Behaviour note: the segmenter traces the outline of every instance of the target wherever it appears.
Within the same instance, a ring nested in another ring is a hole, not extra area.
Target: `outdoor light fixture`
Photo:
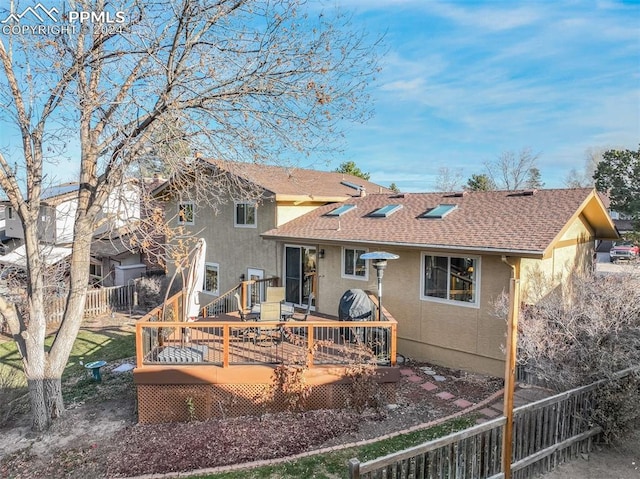
[[[323,259],[325,256],[325,251],[324,249],[320,249],[318,252],[318,255],[320,259]]]
[[[372,263],[377,272],[378,292],[378,321],[381,321],[382,301],[382,279],[384,270],[387,265],[387,260],[399,259],[398,255],[386,252],[373,252],[362,254],[359,259],[372,260]]]

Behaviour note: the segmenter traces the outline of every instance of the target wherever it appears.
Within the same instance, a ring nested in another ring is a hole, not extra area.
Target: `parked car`
[[[613,243],[613,247],[610,251],[610,261],[614,263],[619,260],[632,260],[636,259],[640,257],[640,247],[636,245],[629,241],[619,241]]]

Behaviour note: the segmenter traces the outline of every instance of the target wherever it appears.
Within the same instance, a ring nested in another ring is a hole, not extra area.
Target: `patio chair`
[[[296,321],[306,321],[309,315],[310,315],[312,304],[314,298],[314,294],[310,293],[308,297],[308,300],[307,307],[305,311],[303,316],[297,316],[294,312],[294,315],[290,316],[290,319],[292,319]]]
[[[281,321],[281,302],[264,302],[260,304],[260,321]]]
[[[279,335],[280,326],[274,327],[262,327],[256,328],[254,341],[256,344],[267,345],[277,344],[280,340]],[[260,305],[260,314],[259,321],[281,321],[281,302],[262,302]]]
[[[266,292],[266,302],[272,302],[277,303],[285,301],[285,287],[267,287]]]
[[[283,339],[295,344],[300,343],[307,334],[307,328],[303,327],[283,327],[281,332]],[[314,293],[310,293],[308,299],[307,307],[302,316],[300,316],[301,313],[291,315],[286,318],[286,322],[290,320],[301,322],[307,320],[310,314],[314,297]]]
[[[236,292],[234,295],[236,302],[237,307],[241,321],[248,321],[255,320],[258,318],[257,314],[249,312],[251,310],[246,310],[242,307],[240,295]]]

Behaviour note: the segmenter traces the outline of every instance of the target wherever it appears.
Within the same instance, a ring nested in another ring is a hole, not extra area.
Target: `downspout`
[[[518,321],[520,302],[520,293],[519,260],[516,265],[509,263],[507,255],[503,255],[501,258],[504,263],[512,269],[510,284],[507,336],[505,371],[504,404],[503,414],[506,418],[502,448],[503,469],[504,479],[511,479],[511,467],[513,436],[513,416],[515,381],[515,371],[517,356],[517,343]]]

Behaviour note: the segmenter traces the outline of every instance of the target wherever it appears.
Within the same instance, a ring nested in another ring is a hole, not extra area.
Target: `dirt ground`
[[[252,417],[181,424],[137,425],[135,389],[132,385],[111,398],[67,404],[66,417],[44,434],[35,436],[30,432],[28,417],[19,417],[0,433],[0,478],[48,478],[93,479],[135,476],[142,474],[184,471],[286,456],[310,450],[373,438],[444,417],[459,411],[457,406],[428,394],[416,382],[408,381],[403,375],[394,404],[368,410],[361,414],[351,411],[316,411],[300,414],[266,414],[260,418]],[[640,432],[629,443],[614,449],[602,449],[591,454],[588,461],[581,459],[563,466],[544,479],[592,478],[640,478]],[[447,390],[472,402],[480,402],[502,387],[501,379],[431,366],[447,380]],[[85,327],[93,328],[118,326],[131,331],[133,322],[126,316],[90,321]],[[114,363],[104,367],[103,382],[106,388],[115,376],[114,369],[121,363]],[[417,376],[429,377],[421,368],[426,365],[409,361],[403,367],[411,367]],[[133,364],[134,357],[121,362]],[[118,375],[132,375],[129,370]],[[118,384],[128,384],[120,378]]]
[[[362,415],[350,410],[268,414],[262,416],[177,424],[137,425],[135,388],[130,380],[130,386],[113,397],[68,404],[65,417],[44,434],[35,436],[31,433],[28,417],[18,418],[0,432],[0,478],[93,478],[132,476],[142,474],[183,471],[286,456],[310,450],[373,438],[453,414],[461,409],[449,401],[441,400],[404,377],[398,386],[394,403],[366,410]],[[437,373],[447,378],[447,389],[458,397],[463,397],[473,402],[479,402],[501,388],[503,380],[434,366]],[[84,327],[93,328],[118,326],[130,331],[133,323],[126,315],[90,321]],[[103,368],[103,387],[115,382],[127,384],[121,375],[132,375],[131,371],[116,373],[112,371],[121,363],[113,363]],[[426,365],[407,361],[404,366],[412,368],[417,376],[430,377],[420,368]],[[133,364],[134,357],[121,362]]]
[[[640,430],[636,432],[621,444],[607,447],[597,447],[592,453],[562,465],[553,471],[543,476],[543,479],[629,479],[640,478]]]

